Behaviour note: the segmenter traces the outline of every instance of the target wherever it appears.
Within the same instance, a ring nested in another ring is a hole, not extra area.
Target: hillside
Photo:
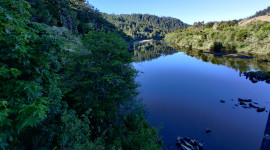
[[[268,54],[270,57],[270,15],[269,17],[270,6],[266,9],[258,12],[254,15],[244,20],[240,21],[234,20],[230,21],[214,22],[210,22],[206,23],[202,22],[195,23],[193,26],[183,29],[177,30],[174,32],[166,35],[165,40],[173,45],[190,48],[204,50],[208,50],[216,52],[242,53],[257,54]]]
[[[270,7],[269,7],[265,9],[257,12],[253,15],[247,18],[249,19],[261,16],[269,16],[270,14]]]
[[[218,23],[201,24],[200,26],[194,26],[183,29],[178,30],[173,33],[166,35],[165,40],[170,43],[177,46],[190,47],[196,49],[209,50],[217,52],[236,52],[256,54],[270,54],[270,22],[256,21],[258,22],[252,22],[244,26],[240,26],[237,24],[231,25],[228,22]]]
[[[270,15],[265,15],[263,16],[254,17],[247,19],[245,19],[240,22],[239,23],[240,26],[244,26],[252,22],[253,21],[265,21],[270,22]]]
[[[164,38],[167,33],[170,33],[178,29],[188,27],[189,25],[184,23],[180,20],[175,18],[167,17],[159,17],[154,15],[142,14],[136,14],[128,15],[124,14],[120,15],[115,15],[103,14],[104,17],[110,22],[120,29],[121,29],[127,34],[131,36],[135,39],[137,40],[148,39],[160,39]]]
[[[247,18],[246,18],[238,23],[240,24],[239,25],[243,26],[248,24],[249,23],[253,21],[266,21],[270,22],[270,7],[269,7],[265,9],[257,12],[253,15]]]

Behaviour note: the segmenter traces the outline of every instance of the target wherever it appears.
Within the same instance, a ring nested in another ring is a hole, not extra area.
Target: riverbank
[[[224,56],[238,58],[249,59],[253,59],[254,61],[263,62],[270,62],[270,55],[264,54],[253,53],[240,51],[230,51],[214,52],[207,48],[199,47],[193,47],[192,45],[186,46],[181,46],[169,43],[167,43],[167,44],[175,49],[181,50],[186,49],[184,50],[192,51],[194,53],[199,52],[207,54],[209,54],[217,56]]]

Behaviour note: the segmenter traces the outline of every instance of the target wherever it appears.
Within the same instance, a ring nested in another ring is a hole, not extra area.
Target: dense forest
[[[232,53],[237,52],[255,54],[270,54],[270,22],[262,21],[254,21],[244,26],[238,25],[238,21],[234,20],[233,21],[211,22],[206,23],[202,22],[195,23],[193,26],[186,28],[180,29],[171,34],[167,34],[165,40],[173,45],[198,49],[205,50],[209,50],[217,52],[228,52]]]
[[[115,15],[103,14],[104,18],[105,18],[110,22],[120,29],[121,29],[127,34],[131,36],[135,39],[137,40],[148,39],[160,39],[164,38],[167,33],[170,33],[176,30],[181,28],[188,27],[189,25],[182,22],[181,20],[169,17],[160,17],[153,15],[144,14],[140,14],[124,15],[126,14],[119,15]]]
[[[162,145],[156,128],[150,126],[145,119],[144,107],[137,98],[137,90],[138,85],[135,81],[138,72],[131,66],[132,56],[128,51],[128,42],[132,40],[129,36],[119,30],[112,24],[106,21],[98,11],[84,0],[1,0],[0,9],[0,81],[0,149],[93,149],[97,150],[106,149],[150,149],[161,149]]]

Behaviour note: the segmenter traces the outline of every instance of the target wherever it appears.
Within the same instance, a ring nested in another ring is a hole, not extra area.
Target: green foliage
[[[249,33],[247,29],[241,29],[237,32],[236,36],[238,41],[239,40],[241,42],[243,42],[249,35]]]
[[[75,113],[75,111],[65,111],[62,116],[60,120],[64,123],[61,127],[61,132],[58,137],[58,141],[61,145],[61,149],[90,149],[101,150],[105,149],[104,146],[104,142],[101,138],[97,138],[93,143],[91,139],[90,140],[91,134],[91,124],[89,120],[86,116],[87,115],[83,115],[79,118]]]
[[[81,51],[71,52],[65,59],[66,62],[64,68],[66,68],[65,72],[62,76],[62,90],[65,96],[63,98],[68,104],[73,109],[80,115],[86,114],[87,117],[91,123],[91,139],[95,139],[102,137],[105,139],[106,147],[121,149],[121,148],[125,149],[126,145],[131,145],[123,141],[123,139],[131,138],[132,139],[136,137],[139,139],[144,138],[148,139],[148,142],[139,140],[131,146],[134,148],[140,146],[144,147],[151,146],[162,147],[154,142],[158,138],[157,135],[156,129],[149,126],[143,126],[141,129],[140,122],[144,122],[142,111],[134,113],[140,117],[135,122],[136,129],[132,128],[132,130],[126,125],[125,116],[129,113],[124,113],[121,109],[133,111],[132,107],[140,107],[136,102],[135,98],[137,94],[136,88],[138,86],[134,79],[138,73],[131,66],[132,58],[127,49],[128,45],[123,39],[114,33],[107,33],[103,32],[89,31],[83,38],[83,43],[85,50]],[[138,130],[150,130],[154,133],[142,133]],[[87,113],[91,107],[91,112],[87,114]]]
[[[147,39],[160,39],[164,38],[167,33],[170,33],[178,29],[183,28],[188,26],[188,25],[177,19],[168,17],[158,17],[153,15],[143,14],[122,15],[113,15],[103,14],[103,15],[108,21],[112,23],[117,27],[122,30],[127,34],[131,36],[136,40]]]
[[[210,48],[210,51],[219,52],[221,52],[224,48],[223,44],[221,42],[217,41],[216,40]]]
[[[170,43],[179,46],[188,47],[190,44],[194,48],[213,50],[216,47],[214,43],[217,41],[222,42],[218,45],[222,44],[223,48],[219,46],[218,51],[223,50],[229,52],[238,52],[253,53],[257,53],[266,54],[270,52],[269,45],[270,47],[269,41],[270,29],[269,31],[270,22],[255,21],[250,23],[245,26],[238,26],[237,21],[233,21],[212,23],[212,22],[206,24],[202,27],[198,27],[194,26],[179,30],[178,30],[173,33],[166,35],[165,40]]]
[[[0,7],[0,81],[0,149],[94,149],[98,150],[107,149],[139,149],[161,149],[157,129],[148,125],[144,118],[144,108],[136,98],[138,85],[135,81],[138,72],[131,66],[132,56],[127,52],[129,37],[102,18],[100,13],[83,0],[28,0],[29,4],[23,0],[2,0]],[[133,144],[131,148],[129,141]]]
[[[48,34],[45,26],[35,23],[29,21],[29,13],[25,10],[29,8],[29,4],[25,1],[17,0],[12,1],[6,0],[1,3],[0,11],[0,18],[1,22],[0,27],[0,37],[1,35],[0,44],[1,49],[0,52],[0,77],[1,83],[0,83],[1,119],[1,124],[0,133],[1,131],[0,144],[1,148],[9,147],[10,148],[16,148],[28,139],[20,135],[30,133],[43,123],[47,118],[53,118],[53,112],[59,108],[55,104],[61,105],[60,100],[62,95],[60,89],[56,87],[58,77],[56,73],[60,67],[58,59],[60,52],[59,48],[55,40],[48,37]]]
[[[121,31],[120,31],[111,23],[105,20],[99,12],[91,5],[85,0],[27,0],[32,7],[30,10],[32,17],[32,21],[46,24],[52,26],[64,27],[70,30],[74,34],[78,35],[79,34],[86,34],[90,30],[103,31],[110,32],[114,32],[118,34],[127,41],[133,40]]]

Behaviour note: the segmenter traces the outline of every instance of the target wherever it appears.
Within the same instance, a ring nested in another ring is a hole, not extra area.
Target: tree
[[[37,144],[34,136],[26,138],[24,135],[30,133],[42,137],[43,131],[38,127],[43,126],[47,126],[43,123],[55,117],[61,106],[61,99],[62,95],[60,90],[57,86],[57,80],[58,76],[56,72],[58,71],[60,67],[58,59],[60,52],[58,45],[54,39],[50,39],[46,30],[46,27],[37,23],[33,23],[29,21],[30,14],[26,11],[30,7],[27,2],[20,0],[2,0],[0,7],[0,18],[1,22],[0,27],[1,32],[0,47],[1,47],[0,54],[0,122],[0,147],[3,148],[7,147],[16,149],[20,144],[25,143],[29,144],[28,141],[31,141],[32,145]]]

